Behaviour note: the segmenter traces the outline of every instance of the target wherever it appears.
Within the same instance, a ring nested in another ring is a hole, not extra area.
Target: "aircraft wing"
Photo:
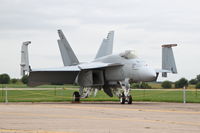
[[[33,69],[29,74],[29,80],[28,85],[31,86],[36,86],[44,84],[74,84],[76,78],[80,71],[85,70],[101,69],[111,67],[118,66],[122,66],[122,64],[114,63],[108,63],[96,62],[92,62],[90,63],[86,63],[73,66],[68,66],[57,68],[38,69]]]
[[[75,79],[78,74],[80,70],[78,67],[79,66],[68,66],[66,67],[53,68],[37,69],[32,69],[29,74],[29,80],[28,85],[31,86],[36,86],[44,84],[73,84],[75,80]]]
[[[159,69],[154,70],[158,73],[171,73],[173,72],[169,70]]]
[[[81,70],[97,69],[109,67],[120,66],[122,66],[122,64],[118,63],[110,63],[96,62],[91,62],[89,63],[80,64],[79,67]]]
[[[80,71],[79,67],[78,66],[78,65],[74,66],[68,66],[64,67],[52,68],[43,68],[37,69],[33,69],[31,70],[36,72],[37,71],[70,71],[68,72],[73,71]]]

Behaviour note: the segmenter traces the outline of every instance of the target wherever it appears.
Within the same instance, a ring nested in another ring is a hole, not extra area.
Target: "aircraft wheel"
[[[125,97],[123,93],[122,94],[120,97],[120,102],[121,104],[125,104]]]
[[[80,96],[79,92],[75,91],[73,94],[73,102],[79,102],[80,100]]]
[[[128,96],[127,100],[128,104],[132,104],[132,96],[130,96],[132,95]]]

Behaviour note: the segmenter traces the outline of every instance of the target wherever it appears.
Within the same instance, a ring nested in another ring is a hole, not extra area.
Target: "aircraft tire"
[[[80,102],[80,96],[79,92],[75,91],[73,94],[73,102]]]
[[[123,93],[122,94],[120,97],[120,102],[121,104],[125,104],[125,100],[126,102],[125,97]]]
[[[132,96],[130,96],[132,95],[128,96],[128,102],[127,100],[128,104],[132,104]]]

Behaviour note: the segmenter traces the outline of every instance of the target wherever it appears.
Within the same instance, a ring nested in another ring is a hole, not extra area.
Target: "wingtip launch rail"
[[[25,41],[27,42],[23,42],[21,50],[21,65],[20,63],[21,71],[21,76],[22,76],[26,75],[27,74],[25,73],[30,71],[29,60],[28,49],[28,45],[32,42],[30,41]]]

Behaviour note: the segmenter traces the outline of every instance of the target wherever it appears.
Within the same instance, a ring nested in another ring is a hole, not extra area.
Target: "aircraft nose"
[[[143,71],[141,76],[142,80],[146,82],[155,81],[156,79],[156,73],[154,69],[150,67],[147,67],[142,70]]]
[[[155,70],[151,69],[149,69],[147,73],[147,75],[148,79],[154,81],[156,78],[156,74]]]

